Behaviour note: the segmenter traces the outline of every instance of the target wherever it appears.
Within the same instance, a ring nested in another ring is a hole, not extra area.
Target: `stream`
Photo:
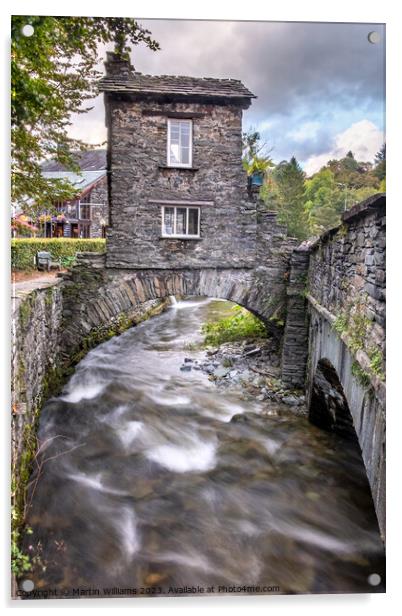
[[[181,371],[184,358],[201,359],[206,351],[190,349],[201,340],[200,325],[228,312],[229,302],[191,297],[92,350],[79,364],[60,396],[49,400],[42,410],[39,429],[41,449],[28,498],[30,505],[27,522],[33,533],[26,536],[24,549],[31,553],[35,568],[24,577],[33,581],[35,590],[26,597],[51,596],[61,597],[252,593],[313,593],[384,592],[385,566],[383,549],[366,474],[357,445],[318,429],[284,405],[245,399],[235,387],[221,392],[202,370]]]

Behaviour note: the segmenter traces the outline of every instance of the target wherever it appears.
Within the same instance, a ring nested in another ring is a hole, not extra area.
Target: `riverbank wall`
[[[26,494],[38,447],[37,430],[41,408],[48,398],[59,393],[74,366],[91,348],[130,327],[164,310],[170,300],[150,300],[125,313],[117,313],[113,319],[104,318],[104,322],[89,332],[82,329],[72,353],[65,337],[66,321],[69,317],[64,310],[66,302],[66,286],[59,277],[47,280],[14,285],[12,293],[12,324],[11,391],[12,412],[11,417],[11,475],[13,544],[12,544],[14,567],[16,574],[23,565],[23,556],[18,549],[18,540],[25,516]]]

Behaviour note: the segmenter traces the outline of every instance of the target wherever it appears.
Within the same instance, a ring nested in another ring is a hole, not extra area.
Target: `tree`
[[[126,58],[134,45],[143,43],[153,50],[159,49],[158,43],[151,38],[149,30],[143,29],[133,18],[26,16],[12,16],[11,68],[11,141],[12,167],[12,201],[22,205],[26,211],[34,213],[49,207],[53,201],[71,198],[75,192],[69,182],[46,180],[41,174],[40,164],[46,157],[52,157],[71,171],[79,171],[73,152],[90,148],[84,142],[68,137],[68,128],[71,124],[71,113],[87,113],[91,109],[82,105],[97,94],[97,81],[101,74],[97,69],[98,57],[98,44],[115,43],[117,53]],[[23,27],[29,23],[34,29],[33,36],[24,36]]]
[[[286,225],[289,234],[300,239],[305,239],[309,234],[307,217],[304,208],[304,188],[305,174],[294,156],[290,161],[283,161],[277,165],[272,174],[272,190],[265,195],[265,201],[269,207],[275,208],[278,212],[278,221],[282,224]]]
[[[248,177],[255,173],[261,173],[265,174],[268,168],[273,166],[273,162],[266,150],[266,144],[261,142],[261,137],[259,132],[252,129],[243,133],[243,155],[242,159],[243,167],[246,170]]]
[[[373,173],[378,179],[380,183],[385,180],[386,174],[386,145],[385,142],[375,157],[375,165]],[[385,181],[384,186],[385,188]]]
[[[339,160],[335,159],[329,161],[324,168],[328,168],[333,173],[336,184],[341,186],[345,189],[359,189],[367,186],[378,187],[378,179],[372,174],[372,164],[368,162],[361,162],[356,160],[352,152],[350,150],[346,156]]]
[[[340,218],[343,211],[362,201],[368,197],[378,192],[378,188],[372,186],[369,180],[369,185],[358,188],[350,188],[345,184],[336,182],[335,174],[327,167],[324,167],[305,182],[305,210],[307,215],[311,233],[317,235],[330,228],[337,226],[340,222]]]
[[[311,178],[305,182],[305,210],[308,217],[309,225],[311,232],[317,235],[328,229],[336,226],[340,221],[340,211],[342,209],[342,203],[343,195],[336,184],[334,175],[330,169],[323,168]]]

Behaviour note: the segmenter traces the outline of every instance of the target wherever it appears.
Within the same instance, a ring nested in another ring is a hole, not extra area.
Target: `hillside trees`
[[[273,168],[268,170],[266,181],[260,191],[260,196],[268,209],[278,211],[278,221],[287,226],[289,234],[301,239],[319,234],[340,223],[342,212],[376,193],[385,191],[385,144],[376,156],[374,165],[370,163],[357,161],[351,151],[340,160],[331,160],[311,177],[306,178],[300,166],[294,157],[289,161],[283,161]]]

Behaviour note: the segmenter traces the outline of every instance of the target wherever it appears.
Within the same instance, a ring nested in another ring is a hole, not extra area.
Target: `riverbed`
[[[205,371],[197,369],[182,370],[185,358],[195,366],[205,360],[205,350],[199,349],[201,324],[230,310],[230,303],[203,298],[180,301],[162,314],[97,347],[81,361],[60,396],[49,400],[42,410],[39,430],[40,454],[28,497],[30,505],[27,521],[32,533],[26,537],[24,547],[35,561],[34,570],[26,576],[40,592],[54,590],[56,597],[169,595],[194,593],[305,593],[384,592],[384,552],[365,471],[357,444],[316,428],[284,404],[246,398],[238,387],[219,389]]]

